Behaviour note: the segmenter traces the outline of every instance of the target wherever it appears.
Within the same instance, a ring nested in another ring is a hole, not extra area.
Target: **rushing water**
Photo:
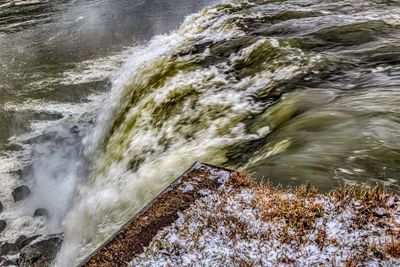
[[[109,1],[70,2],[61,0],[58,6],[62,11],[49,10],[42,23],[52,23],[54,14],[63,14],[54,28],[55,40],[47,44],[39,38],[38,43],[48,56],[39,56],[42,52],[35,53],[29,69],[38,69],[38,76],[14,77],[9,73],[19,73],[18,68],[26,68],[24,58],[7,59],[8,53],[0,54],[8,71],[3,85],[20,90],[4,89],[4,116],[20,124],[41,115],[25,109],[27,103],[39,103],[32,100],[46,100],[46,108],[56,110],[60,105],[49,105],[49,100],[63,101],[71,105],[61,105],[69,116],[51,124],[45,123],[46,134],[30,142],[22,159],[31,163],[28,178],[34,190],[33,201],[50,210],[52,217],[46,227],[55,228],[63,222],[65,241],[55,265],[70,266],[101,243],[191,164],[197,160],[234,168],[243,167],[258,180],[291,185],[310,182],[325,190],[342,183],[380,183],[398,191],[400,162],[400,2],[379,0],[295,1],[230,0],[219,4],[205,1],[192,6],[186,1],[172,1],[170,9],[151,1],[137,2],[148,9],[132,11],[140,18],[119,20],[121,13],[129,14],[126,3],[116,6]],[[188,17],[177,30],[161,35],[179,24],[179,19],[171,19],[171,10],[182,10],[181,16],[206,4],[214,5]],[[60,145],[41,150],[32,145],[44,139]],[[14,45],[7,39],[10,49],[18,49],[18,45],[23,45],[26,37],[15,37]],[[111,88],[105,100],[100,103],[102,88]],[[143,41],[154,35],[150,41],[133,45],[132,36]],[[46,121],[58,112],[48,112],[39,119]],[[20,140],[21,127],[15,127],[14,139]],[[77,28],[68,22],[75,21],[87,21]],[[105,81],[110,73],[115,73],[108,87]],[[120,62],[125,62],[122,68],[116,71]],[[10,138],[3,130],[3,140]],[[9,103],[17,95],[19,101]],[[166,16],[170,26],[161,19]],[[77,31],[71,36],[64,32]],[[89,11],[83,13],[81,4]],[[79,132],[75,131],[74,125],[79,125]],[[152,31],[150,25],[160,27]],[[53,33],[42,33],[47,38]],[[9,116],[17,111],[18,116]],[[158,11],[152,8],[162,6]]]
[[[0,219],[8,221],[4,232],[0,233],[0,241],[14,242],[19,236],[62,231],[62,221],[71,204],[76,188],[86,176],[86,162],[82,156],[83,146],[81,141],[88,128],[92,127],[102,100],[106,97],[110,78],[129,57],[134,49],[154,36],[176,29],[187,14],[197,11],[215,1],[161,0],[132,1],[126,0],[98,0],[94,1],[82,0],[31,0],[27,1],[0,1],[0,181],[0,200],[4,206],[4,211],[0,213]],[[31,196],[22,202],[14,203],[11,193],[13,189],[22,184],[27,184],[32,190]],[[42,217],[32,217],[36,208],[47,208],[50,213],[49,221]]]

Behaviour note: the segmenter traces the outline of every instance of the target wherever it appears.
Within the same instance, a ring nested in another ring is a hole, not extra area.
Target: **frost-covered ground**
[[[209,192],[183,213],[179,215],[179,219],[172,225],[160,231],[143,253],[132,260],[131,266],[400,266],[400,200],[398,196],[385,193],[379,190],[366,190],[356,191],[352,188],[346,188],[326,194],[319,194],[312,188],[305,187],[289,191],[280,190],[267,185],[253,185],[239,174],[235,179],[231,180],[217,192]],[[184,190],[190,190],[190,185]]]

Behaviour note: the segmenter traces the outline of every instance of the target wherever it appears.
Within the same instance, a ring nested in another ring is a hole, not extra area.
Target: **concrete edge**
[[[130,220],[125,224],[103,244],[78,265],[78,267],[100,267],[110,267],[125,266],[135,255],[140,254],[143,250],[150,242],[157,232],[175,222],[178,217],[178,213],[185,210],[198,199],[203,196],[197,192],[201,190],[215,190],[221,186],[230,176],[234,172],[231,170],[199,162],[195,162],[192,166],[174,181]],[[185,184],[190,184],[191,190],[181,190]]]

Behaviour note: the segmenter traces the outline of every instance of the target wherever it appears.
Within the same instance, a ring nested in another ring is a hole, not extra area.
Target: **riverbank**
[[[132,260],[131,266],[192,266],[197,263],[206,266],[226,265],[231,266],[340,266],[400,266],[400,244],[399,239],[400,213],[399,198],[376,189],[356,191],[353,187],[333,191],[328,194],[318,194],[314,188],[301,187],[294,190],[283,190],[267,185],[254,185],[244,175],[236,173],[226,185],[202,198],[180,215],[178,220],[170,226],[160,231],[144,251]]]
[[[238,172],[226,173],[226,170],[206,165],[196,164],[132,220],[83,266],[113,266],[130,261],[130,266],[192,266],[198,263],[207,266],[225,265],[234,266],[285,266],[290,265],[317,266],[394,266],[400,264],[400,200],[398,196],[384,191],[378,188],[373,189],[346,187],[322,194],[311,186],[303,186],[293,189],[282,189],[266,184],[255,184],[243,174]]]

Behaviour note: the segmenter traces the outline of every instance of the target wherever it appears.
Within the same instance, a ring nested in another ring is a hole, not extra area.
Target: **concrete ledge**
[[[184,211],[200,197],[199,191],[204,190],[214,190],[220,187],[224,182],[228,180],[233,171],[226,169],[196,162],[183,175],[178,178],[157,197],[136,215],[103,245],[82,262],[79,266],[111,267],[124,266],[145,248],[159,231],[177,220],[178,213]]]

